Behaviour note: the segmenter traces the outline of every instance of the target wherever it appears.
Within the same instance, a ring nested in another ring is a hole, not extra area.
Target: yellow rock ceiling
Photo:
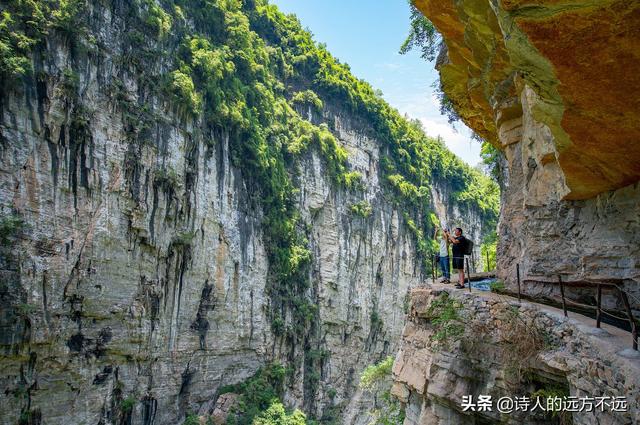
[[[434,24],[443,36],[448,47],[448,60],[439,64],[443,89],[452,100],[464,121],[478,133],[499,147],[496,125],[504,114],[513,113],[513,99],[519,92],[514,82],[523,81],[541,97],[534,114],[537,120],[548,125],[554,135],[558,161],[570,190],[565,199],[585,199],[607,190],[619,188],[640,181],[640,1],[618,0],[565,1],[557,0],[501,0],[494,5],[488,0],[418,0],[414,3]]]

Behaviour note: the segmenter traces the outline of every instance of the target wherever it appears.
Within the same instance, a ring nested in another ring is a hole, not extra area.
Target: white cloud
[[[471,131],[461,122],[455,123],[455,129],[439,111],[440,103],[431,86],[427,84],[423,84],[414,88],[413,92],[409,94],[405,91],[403,93],[395,92],[385,97],[391,104],[396,106],[400,112],[418,120],[422,123],[427,134],[433,137],[441,137],[449,149],[469,165],[474,166],[480,162],[480,143],[471,139]]]
[[[480,162],[480,150],[481,146],[479,142],[471,139],[471,132],[467,127],[460,123],[456,124],[456,129],[444,120],[437,120],[426,117],[417,118],[421,121],[427,134],[433,137],[441,137],[449,149],[467,163],[474,166]]]

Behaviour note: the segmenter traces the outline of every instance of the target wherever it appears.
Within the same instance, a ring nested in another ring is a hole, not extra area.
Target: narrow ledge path
[[[516,297],[473,288],[470,292],[468,288],[456,289],[453,284],[431,283],[422,286],[439,289],[452,293],[459,293],[459,296],[476,297],[481,297],[518,306],[525,306],[537,309],[564,322],[565,321],[589,337],[590,342],[600,350],[613,358],[617,358],[623,361],[630,368],[629,372],[640,376],[640,351],[633,350],[632,345],[633,340],[630,332],[602,322],[600,328],[596,327],[595,319],[581,314],[569,311],[568,317],[564,317],[564,310],[547,305],[526,300],[519,301]]]

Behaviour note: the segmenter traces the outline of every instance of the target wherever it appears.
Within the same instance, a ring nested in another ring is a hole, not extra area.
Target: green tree
[[[486,141],[482,141],[481,152],[480,154],[484,165],[487,172],[496,182],[500,182],[502,177],[502,159],[504,155],[500,150],[495,147],[490,143]]]
[[[405,54],[414,49],[419,49],[422,58],[429,61],[433,61],[438,53],[440,43],[442,39],[440,35],[430,20],[423,15],[415,6],[410,0],[410,33],[401,46],[399,53]]]
[[[287,414],[283,405],[278,401],[273,401],[267,410],[254,419],[253,425],[306,425],[306,417],[303,412],[297,409],[291,414]]]
[[[370,411],[371,419],[370,425],[400,425],[404,422],[405,414],[401,406],[399,401],[392,396],[390,391],[391,385],[391,373],[394,360],[393,356],[389,356],[376,364],[367,366],[361,375],[360,380],[359,387],[364,390],[370,392],[374,395],[375,403],[373,407]]]
[[[260,369],[250,378],[242,383],[221,388],[220,393],[234,392],[240,394],[238,405],[234,412],[229,416],[228,422],[232,424],[245,425],[252,424],[255,418],[265,412],[277,401],[281,399],[284,393],[284,381],[286,370],[282,365],[276,364],[269,364]]]

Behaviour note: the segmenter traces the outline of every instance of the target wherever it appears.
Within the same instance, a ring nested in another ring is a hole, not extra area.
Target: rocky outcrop
[[[639,6],[636,2],[616,1],[589,2],[561,1],[486,1],[418,0],[414,4],[435,24],[446,44],[438,63],[443,89],[466,124],[503,152],[505,157],[498,253],[498,275],[510,285],[515,285],[515,264],[520,263],[525,291],[532,295],[558,296],[557,275],[574,282],[606,280],[619,284],[634,296],[634,307],[640,307],[640,239],[640,189],[638,185],[640,157],[636,140],[640,135],[637,122],[639,79],[627,71],[638,63]],[[593,294],[573,291],[572,296],[583,302],[592,302]],[[617,300],[607,297],[613,307]]]
[[[531,89],[524,87],[521,99],[523,115],[502,125],[502,135],[513,142],[503,147],[508,168],[503,187],[501,215],[499,228],[498,267],[499,275],[513,286],[515,275],[515,265],[519,263],[526,292],[531,295],[559,299],[558,274],[566,281],[610,281],[618,284],[632,296],[631,301],[635,308],[640,307],[640,185],[636,184],[612,191],[604,192],[591,199],[578,201],[561,200],[564,185],[561,170],[557,163],[547,159],[553,156],[552,136],[548,128],[534,119],[532,112],[538,99]],[[595,293],[593,289],[569,288],[568,292],[573,299],[583,303],[593,304]],[[620,300],[614,292],[614,296],[604,295],[609,307],[623,310]]]
[[[533,112],[535,120],[546,125],[551,133],[556,154],[553,159],[561,168],[566,187],[563,199],[586,199],[604,191],[621,188],[640,179],[640,152],[634,142],[640,131],[633,116],[640,106],[634,92],[640,88],[640,78],[628,74],[627,70],[639,61],[638,43],[640,7],[636,3],[617,0],[593,1],[481,1],[419,0],[414,3],[436,26],[443,36],[449,53],[439,65],[444,90],[450,96],[464,120],[476,131],[490,140],[498,143],[501,121],[510,116],[515,105],[511,100],[522,92],[513,82],[516,76],[535,91],[539,99]],[[619,167],[621,155],[629,161],[628,166]]]
[[[424,287],[411,290],[411,310],[393,370],[395,383],[392,392],[406,407],[405,425],[472,424],[540,424],[559,423],[561,414],[534,409],[537,394],[541,396],[546,410],[546,397],[572,397],[577,400],[590,400],[593,404],[596,397],[607,397],[608,406],[594,409],[583,408],[566,414],[560,423],[587,424],[601,423],[626,424],[639,422],[640,383],[636,352],[622,348],[616,336],[602,329],[593,328],[579,320],[564,318],[561,312],[490,295],[486,296],[459,291]],[[477,403],[480,395],[491,396],[490,410],[463,408],[464,397],[472,396],[472,404]],[[532,401],[528,408],[522,403],[516,412],[514,403],[501,405],[502,415],[498,408],[498,400],[503,397]],[[610,404],[613,397],[624,399],[627,407],[612,410]],[[627,333],[624,342],[631,341]],[[632,353],[632,358],[624,357]]]

